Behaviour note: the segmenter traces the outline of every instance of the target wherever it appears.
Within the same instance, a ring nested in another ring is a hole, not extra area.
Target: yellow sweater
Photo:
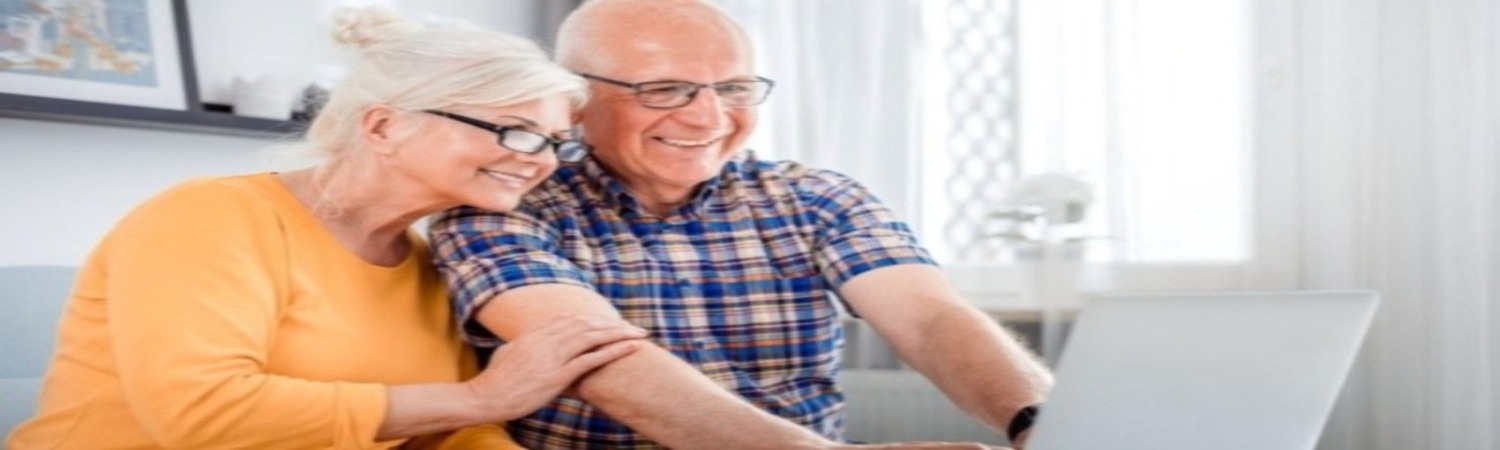
[[[166,191],[133,210],[100,243],[82,268],[60,325],[58,349],[44,382],[38,415],[13,431],[8,446],[13,449],[202,448],[388,448],[402,441],[374,442],[387,408],[386,384],[458,381],[473,364],[458,339],[443,284],[428,262],[426,245],[414,236],[416,250],[395,268],[370,265],[342,246],[271,173],[190,181]],[[498,425],[466,429],[441,444],[445,447],[502,448],[513,446]]]

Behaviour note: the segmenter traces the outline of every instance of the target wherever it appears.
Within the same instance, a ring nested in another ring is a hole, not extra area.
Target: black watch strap
[[[1031,428],[1039,411],[1037,405],[1031,405],[1021,409],[1013,416],[1006,429],[1007,438],[1014,444],[1020,434]]]

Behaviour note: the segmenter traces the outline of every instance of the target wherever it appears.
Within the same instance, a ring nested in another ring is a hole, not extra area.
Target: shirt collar
[[[582,171],[586,178],[597,181],[601,187],[606,200],[616,205],[623,211],[627,211],[634,215],[646,216],[650,215],[642,207],[640,203],[622,182],[608,171],[591,155],[581,161]],[[710,199],[719,192],[724,181],[726,172],[731,171],[743,154],[743,152],[728,161],[718,174],[698,186],[691,200],[673,212],[672,216],[684,215],[693,218],[701,217]]]

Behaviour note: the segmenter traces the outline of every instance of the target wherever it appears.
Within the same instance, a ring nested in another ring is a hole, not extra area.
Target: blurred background
[[[778,82],[751,147],[759,153],[839,170],[863,181],[912,224],[970,301],[1021,333],[1048,359],[1055,361],[1075,310],[1100,293],[1360,288],[1379,290],[1385,301],[1318,448],[1323,449],[1500,449],[1500,166],[1500,3],[1487,0],[719,0],[749,30],[758,49],[758,72]],[[326,36],[328,13],[340,5],[378,3],[426,20],[463,21],[548,42],[559,19],[579,2],[568,0],[430,0],[424,1],[186,0],[196,103],[166,121],[35,116],[0,107],[0,224],[0,265],[78,265],[91,247],[129,208],[161,189],[190,177],[264,170],[257,151],[286,138],[299,96],[338,77],[347,59]],[[846,358],[851,436],[858,440],[957,439],[999,441],[995,434],[969,422],[914,373],[904,368],[869,330],[851,320]],[[220,119],[250,94],[275,96],[290,105],[258,119]]]

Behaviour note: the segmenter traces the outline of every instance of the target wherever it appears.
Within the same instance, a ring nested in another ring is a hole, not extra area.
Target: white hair
[[[566,95],[577,109],[586,99],[586,85],[581,78],[551,61],[546,53],[533,42],[516,36],[454,24],[422,24],[405,20],[389,10],[381,7],[346,8],[336,14],[333,39],[358,51],[358,64],[331,90],[328,100],[311,123],[302,141],[285,146],[275,152],[324,163],[334,163],[344,159],[358,157],[357,139],[362,113],[372,105],[383,104],[407,111],[450,108],[456,106],[506,106],[558,95]]]
[[[405,20],[391,11],[380,7],[347,8],[336,14],[333,39],[358,51],[358,64],[330,92],[327,103],[320,109],[301,140],[272,147],[265,152],[271,166],[282,170],[321,164],[320,170],[314,172],[315,186],[324,193],[315,210],[324,215],[340,215],[339,196],[346,187],[329,184],[332,179],[350,179],[330,176],[333,172],[370,170],[373,158],[359,143],[362,116],[370,107],[383,104],[406,112],[466,106],[506,106],[559,95],[569,97],[575,110],[586,101],[586,81],[550,60],[536,43],[515,36],[454,24],[422,24]],[[410,130],[391,130],[397,134]]]

